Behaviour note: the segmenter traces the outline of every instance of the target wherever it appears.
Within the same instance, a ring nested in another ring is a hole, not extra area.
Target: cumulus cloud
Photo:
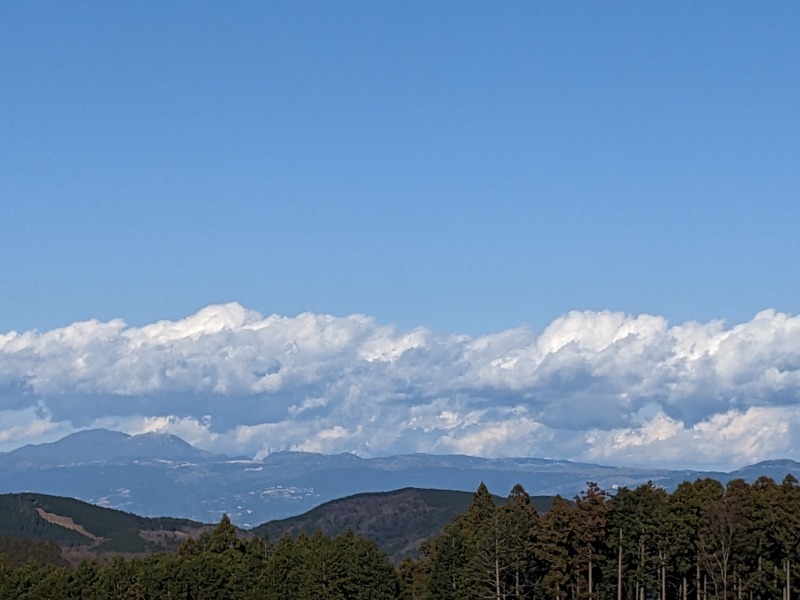
[[[611,312],[570,312],[538,333],[525,326],[480,337],[436,333],[424,328],[400,331],[363,315],[337,316],[307,313],[292,317],[263,315],[234,303],[210,306],[185,319],[129,328],[122,320],[81,322],[47,332],[0,333],[0,449],[49,439],[78,428],[101,426],[132,432],[167,430],[209,450],[254,455],[282,449],[334,452],[351,451],[367,456],[416,451],[455,452],[487,456],[529,455],[632,464],[676,466],[735,466],[775,456],[796,456],[800,398],[800,317],[766,310],[745,323],[729,326],[722,322],[670,324],[662,317]]]

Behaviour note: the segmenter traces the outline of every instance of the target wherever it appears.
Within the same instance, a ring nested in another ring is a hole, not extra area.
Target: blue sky
[[[215,301],[238,301],[264,312],[366,313],[384,321],[476,334],[527,323],[540,327],[570,309],[610,309],[666,315],[670,320],[724,318],[737,323],[768,307],[798,311],[798,191],[800,184],[799,8],[793,3],[642,4],[472,3],[240,3],[92,3],[22,2],[5,4],[0,21],[3,92],[0,107],[3,216],[2,271],[8,284],[0,297],[0,329],[46,329],[81,319],[121,317],[132,324],[179,317]]]
[[[82,321],[122,319],[131,332],[162,320],[175,322],[231,302],[262,315],[366,315],[376,327],[393,326],[397,337],[423,326],[432,336],[481,338],[505,331],[525,331],[535,339],[571,310],[583,314],[656,315],[668,329],[691,321],[747,324],[763,309],[794,316],[800,304],[800,110],[800,8],[795,2],[608,3],[349,2],[225,3],[9,2],[0,7],[0,275],[0,332],[39,335]],[[51,427],[50,436],[87,419],[51,408],[76,392],[72,382],[43,396],[30,381],[8,366],[0,386],[24,392]],[[686,419],[687,412],[662,413],[688,427],[727,410],[740,410],[730,393],[714,389],[714,411]],[[202,418],[188,409],[149,408],[152,417]],[[795,387],[774,391],[775,404],[800,403]],[[634,410],[660,415],[652,397]],[[457,384],[443,385],[438,397],[455,397]],[[30,415],[8,414],[8,431]],[[790,344],[788,364],[798,355]]]

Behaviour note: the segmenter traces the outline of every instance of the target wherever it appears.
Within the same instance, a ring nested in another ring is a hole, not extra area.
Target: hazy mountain
[[[0,454],[0,468],[31,468],[38,469],[57,466],[75,466],[85,464],[125,464],[137,461],[172,461],[203,462],[214,456],[210,453],[192,446],[177,436],[161,433],[147,433],[132,436],[124,433],[100,429],[94,429],[74,433],[55,442],[25,446],[7,453]]]
[[[216,523],[224,512],[236,523],[246,527],[303,513],[327,501],[359,493],[388,491],[408,487],[474,491],[483,480],[493,493],[504,497],[516,483],[521,483],[531,495],[562,495],[570,498],[585,488],[587,481],[594,481],[608,491],[620,486],[632,487],[650,480],[670,490],[683,481],[710,476],[723,482],[740,476],[751,482],[764,473],[779,481],[789,472],[800,478],[800,465],[793,461],[770,461],[728,473],[618,467],[532,458],[488,459],[456,455],[447,456],[418,454],[366,459],[351,454],[327,455],[297,452],[276,452],[259,461],[214,455],[194,447],[174,436],[162,434],[129,435],[102,430],[80,432],[53,443],[28,446],[0,455],[0,493],[29,491],[71,497],[148,516],[169,515]]]

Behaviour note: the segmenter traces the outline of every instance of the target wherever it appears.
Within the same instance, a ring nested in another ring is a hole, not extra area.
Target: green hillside
[[[334,536],[349,529],[375,542],[396,562],[405,557],[416,555],[422,542],[433,538],[456,516],[466,512],[473,498],[473,492],[429,489],[405,488],[396,491],[359,494],[325,503],[301,515],[285,519],[270,521],[250,531],[259,536],[267,535],[273,542],[286,533],[294,537],[302,532],[311,533],[319,531],[328,536]],[[547,512],[554,498],[548,496],[532,497],[533,503],[540,512]],[[504,502],[503,498],[494,497],[498,505]]]
[[[105,508],[70,498],[31,493],[0,494],[0,537],[54,542],[63,548],[82,549],[94,552],[143,553],[165,550],[173,550],[187,537],[208,530],[210,526],[184,519],[162,518],[147,518],[113,509]]]
[[[165,518],[148,518],[117,510],[96,506],[76,499],[31,493],[0,494],[0,537],[7,540],[5,547],[0,546],[0,554],[50,556],[56,546],[72,562],[91,556],[107,554],[146,554],[163,551],[172,552],[185,540],[213,530],[213,526],[183,519]],[[395,561],[418,554],[420,544],[435,537],[455,517],[466,512],[473,498],[473,493],[447,490],[405,488],[396,491],[358,494],[326,503],[298,516],[269,522],[247,532],[239,531],[241,537],[266,536],[274,542],[284,534],[295,536],[302,532],[312,534],[318,530],[328,536],[335,536],[349,529],[374,542]],[[552,497],[532,497],[533,504],[541,512],[547,512],[552,502]],[[50,557],[45,560],[52,565],[58,561]],[[494,497],[498,505],[504,502],[504,498]]]

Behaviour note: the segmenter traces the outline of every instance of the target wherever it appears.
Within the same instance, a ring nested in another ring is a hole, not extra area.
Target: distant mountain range
[[[800,464],[790,460],[767,461],[729,473],[617,467],[533,458],[488,459],[457,455],[416,454],[367,459],[350,454],[328,455],[298,452],[276,452],[260,460],[215,455],[192,446],[176,436],[156,433],[133,435],[99,429],[76,433],[52,443],[26,446],[0,455],[0,493],[25,491],[78,498],[91,503],[148,516],[168,515],[204,522],[217,522],[224,512],[239,526],[250,527],[303,513],[327,501],[359,493],[388,491],[408,487],[474,491],[482,481],[496,494],[504,497],[517,482],[532,495],[571,497],[585,488],[587,481],[594,481],[607,491],[622,486],[634,487],[649,480],[670,490],[683,481],[710,476],[723,482],[739,477],[752,481],[763,474],[779,481],[790,472],[800,479]]]
[[[94,429],[73,434],[55,442],[36,445],[28,445],[7,453],[0,454],[0,469],[25,467],[38,470],[66,465],[98,464],[111,465],[123,465],[138,461],[203,462],[213,458],[212,454],[189,444],[177,436],[158,433],[149,433],[132,436],[124,433],[102,429]]]

